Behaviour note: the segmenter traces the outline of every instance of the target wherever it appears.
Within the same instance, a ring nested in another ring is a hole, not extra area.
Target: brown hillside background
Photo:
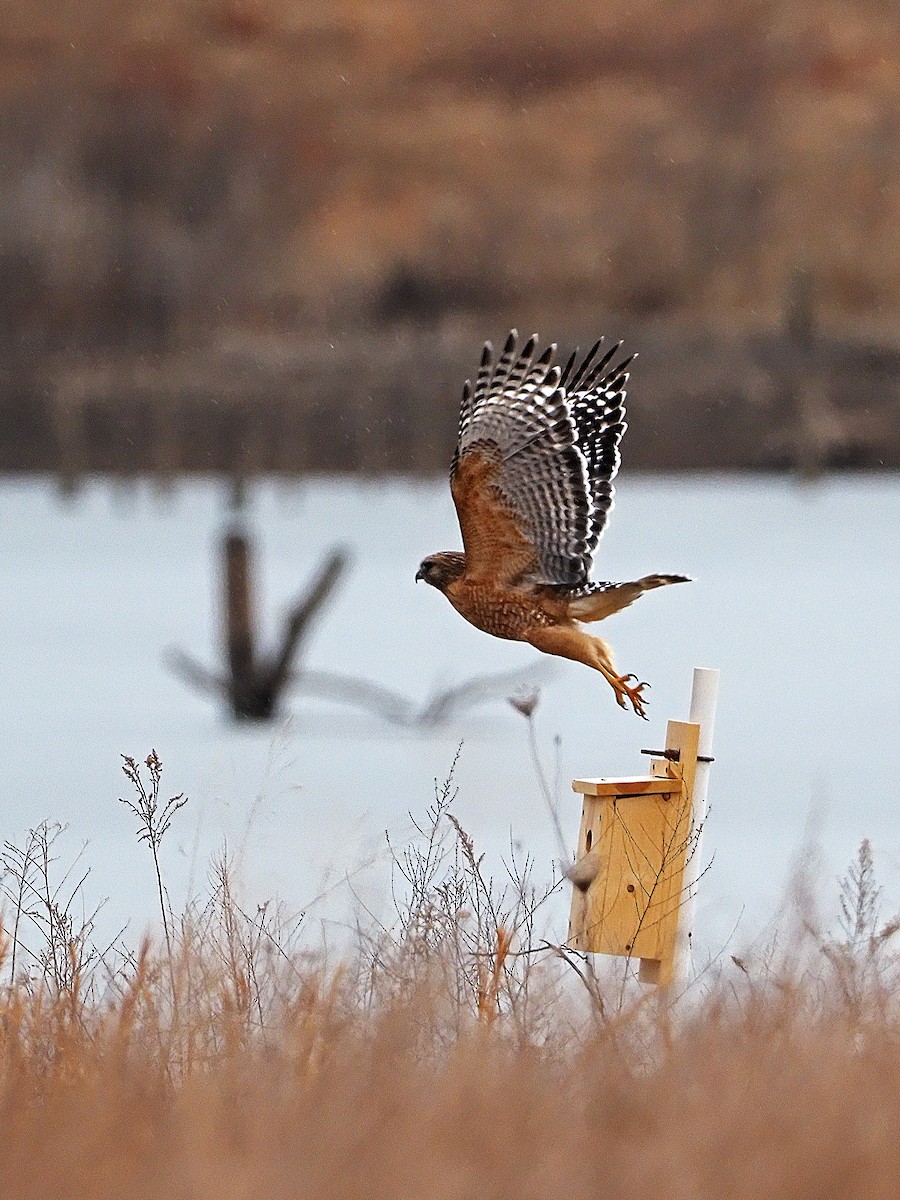
[[[709,395],[734,389],[738,443],[761,393],[751,377],[781,352],[748,350],[746,338],[782,329],[792,281],[805,271],[821,328],[861,349],[873,402],[896,388],[896,333],[900,302],[900,16],[890,0],[560,3],[397,0],[316,4],[245,0],[65,3],[6,0],[0,6],[0,367],[6,415],[0,466],[40,466],[62,437],[54,404],[107,408],[138,394],[145,408],[231,396],[258,405],[326,407],[359,424],[367,403],[382,423],[409,425],[408,413],[383,408],[391,396],[411,407],[420,428],[438,393],[443,407],[425,451],[363,447],[356,462],[430,468],[445,457],[459,385],[485,335],[499,337],[513,323],[569,342],[605,330],[644,350],[647,405],[664,404],[674,376],[689,401],[694,364],[713,373]],[[891,419],[853,439],[842,426],[831,439],[833,394],[818,417],[819,439],[863,463],[883,461]],[[289,434],[282,414],[257,442],[291,441],[293,462],[330,465],[304,432]],[[113,463],[121,448],[89,412],[78,426],[81,438]],[[852,356],[836,367],[838,409],[861,366]],[[206,448],[211,466],[229,452]],[[266,449],[261,464],[283,469]]]

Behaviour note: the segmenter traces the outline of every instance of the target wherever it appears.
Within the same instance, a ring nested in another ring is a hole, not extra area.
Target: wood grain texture
[[[575,788],[584,796],[575,871],[583,859],[590,855],[593,874],[586,888],[573,888],[568,945],[581,951],[647,960],[640,977],[665,986],[672,979],[679,913],[683,902],[684,867],[691,850],[691,798],[696,767],[699,726],[691,723],[669,721],[665,749],[679,751],[679,761],[653,759],[649,776],[575,781]]]

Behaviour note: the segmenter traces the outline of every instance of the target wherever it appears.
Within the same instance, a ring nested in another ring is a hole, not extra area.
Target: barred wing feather
[[[609,371],[605,370],[618,347],[595,363],[599,342],[575,371],[574,355],[564,369],[553,365],[554,344],[535,359],[537,339],[533,336],[517,354],[517,334],[512,331],[495,365],[490,342],[485,347],[474,388],[467,381],[462,400],[458,442],[451,471],[451,484],[466,549],[468,573],[508,579],[530,577],[536,582],[574,587],[587,584],[594,552],[612,502],[612,479],[618,466],[618,445],[624,430],[624,390],[628,360]]]

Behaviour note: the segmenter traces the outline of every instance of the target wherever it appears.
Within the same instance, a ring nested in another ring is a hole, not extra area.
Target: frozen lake
[[[227,517],[220,485],[185,484],[164,504],[146,487],[128,495],[97,483],[64,505],[53,484],[0,483],[0,837],[15,841],[44,817],[68,823],[63,857],[88,840],[89,897],[111,896],[105,920],[115,925],[131,915],[134,936],[154,915],[149,860],[118,797],[126,794],[118,756],[159,750],[165,789],[189,796],[162,851],[173,905],[205,888],[208,862],[224,841],[238,857],[250,902],[279,894],[337,937],[358,901],[384,913],[390,882],[384,831],[400,846],[412,832],[408,812],[422,816],[461,741],[456,814],[495,865],[513,840],[536,859],[536,878],[548,878],[556,850],[552,827],[534,778],[523,719],[502,701],[424,733],[393,728],[377,718],[302,697],[290,702],[291,715],[273,726],[234,727],[210,700],[189,690],[164,664],[164,650],[178,646],[212,666],[219,663],[217,541]],[[797,853],[810,837],[819,847],[823,896],[833,905],[837,878],[865,835],[873,842],[886,911],[900,902],[900,804],[890,784],[900,739],[900,479],[857,475],[802,489],[787,479],[624,478],[598,557],[597,577],[629,579],[653,571],[687,573],[695,583],[650,594],[602,627],[622,668],[652,682],[649,725],[618,709],[604,680],[580,666],[561,663],[543,689],[537,720],[543,760],[552,771],[554,734],[562,736],[560,812],[574,842],[581,807],[567,785],[573,776],[639,772],[641,747],[661,744],[667,718],[686,718],[692,666],[719,666],[722,674],[705,852],[715,860],[700,890],[696,936],[711,951],[744,943],[774,912]],[[262,619],[268,636],[327,548],[339,543],[353,551],[353,566],[309,643],[305,665],[362,676],[417,697],[472,674],[538,663],[532,648],[490,639],[465,624],[436,591],[413,584],[416,566],[427,552],[460,545],[446,485],[318,481],[291,489],[261,484],[252,494],[249,516],[258,538]],[[565,930],[565,902],[559,909],[558,936]]]

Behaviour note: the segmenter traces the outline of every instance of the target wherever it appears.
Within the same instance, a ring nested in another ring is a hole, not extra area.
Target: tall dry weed
[[[856,1198],[893,1198],[900,1173],[900,1024],[895,920],[883,920],[871,849],[865,842],[840,887],[836,929],[803,912],[788,956],[762,947],[708,973],[680,1000],[645,991],[619,1004],[621,978],[591,975],[602,1004],[589,1003],[540,925],[543,890],[531,884],[531,866],[496,880],[453,813],[453,775],[438,790],[415,844],[394,854],[395,921],[367,927],[339,962],[329,962],[276,905],[245,909],[227,855],[216,860],[210,895],[176,915],[166,906],[170,942],[99,955],[79,947],[76,927],[51,920],[45,903],[44,830],[3,859],[8,932],[0,940],[0,1191],[23,1200],[82,1197],[348,1198],[595,1197]],[[54,965],[54,950],[38,945],[37,934],[65,942],[68,966]],[[54,880],[50,839],[46,869],[52,905],[70,897]]]

